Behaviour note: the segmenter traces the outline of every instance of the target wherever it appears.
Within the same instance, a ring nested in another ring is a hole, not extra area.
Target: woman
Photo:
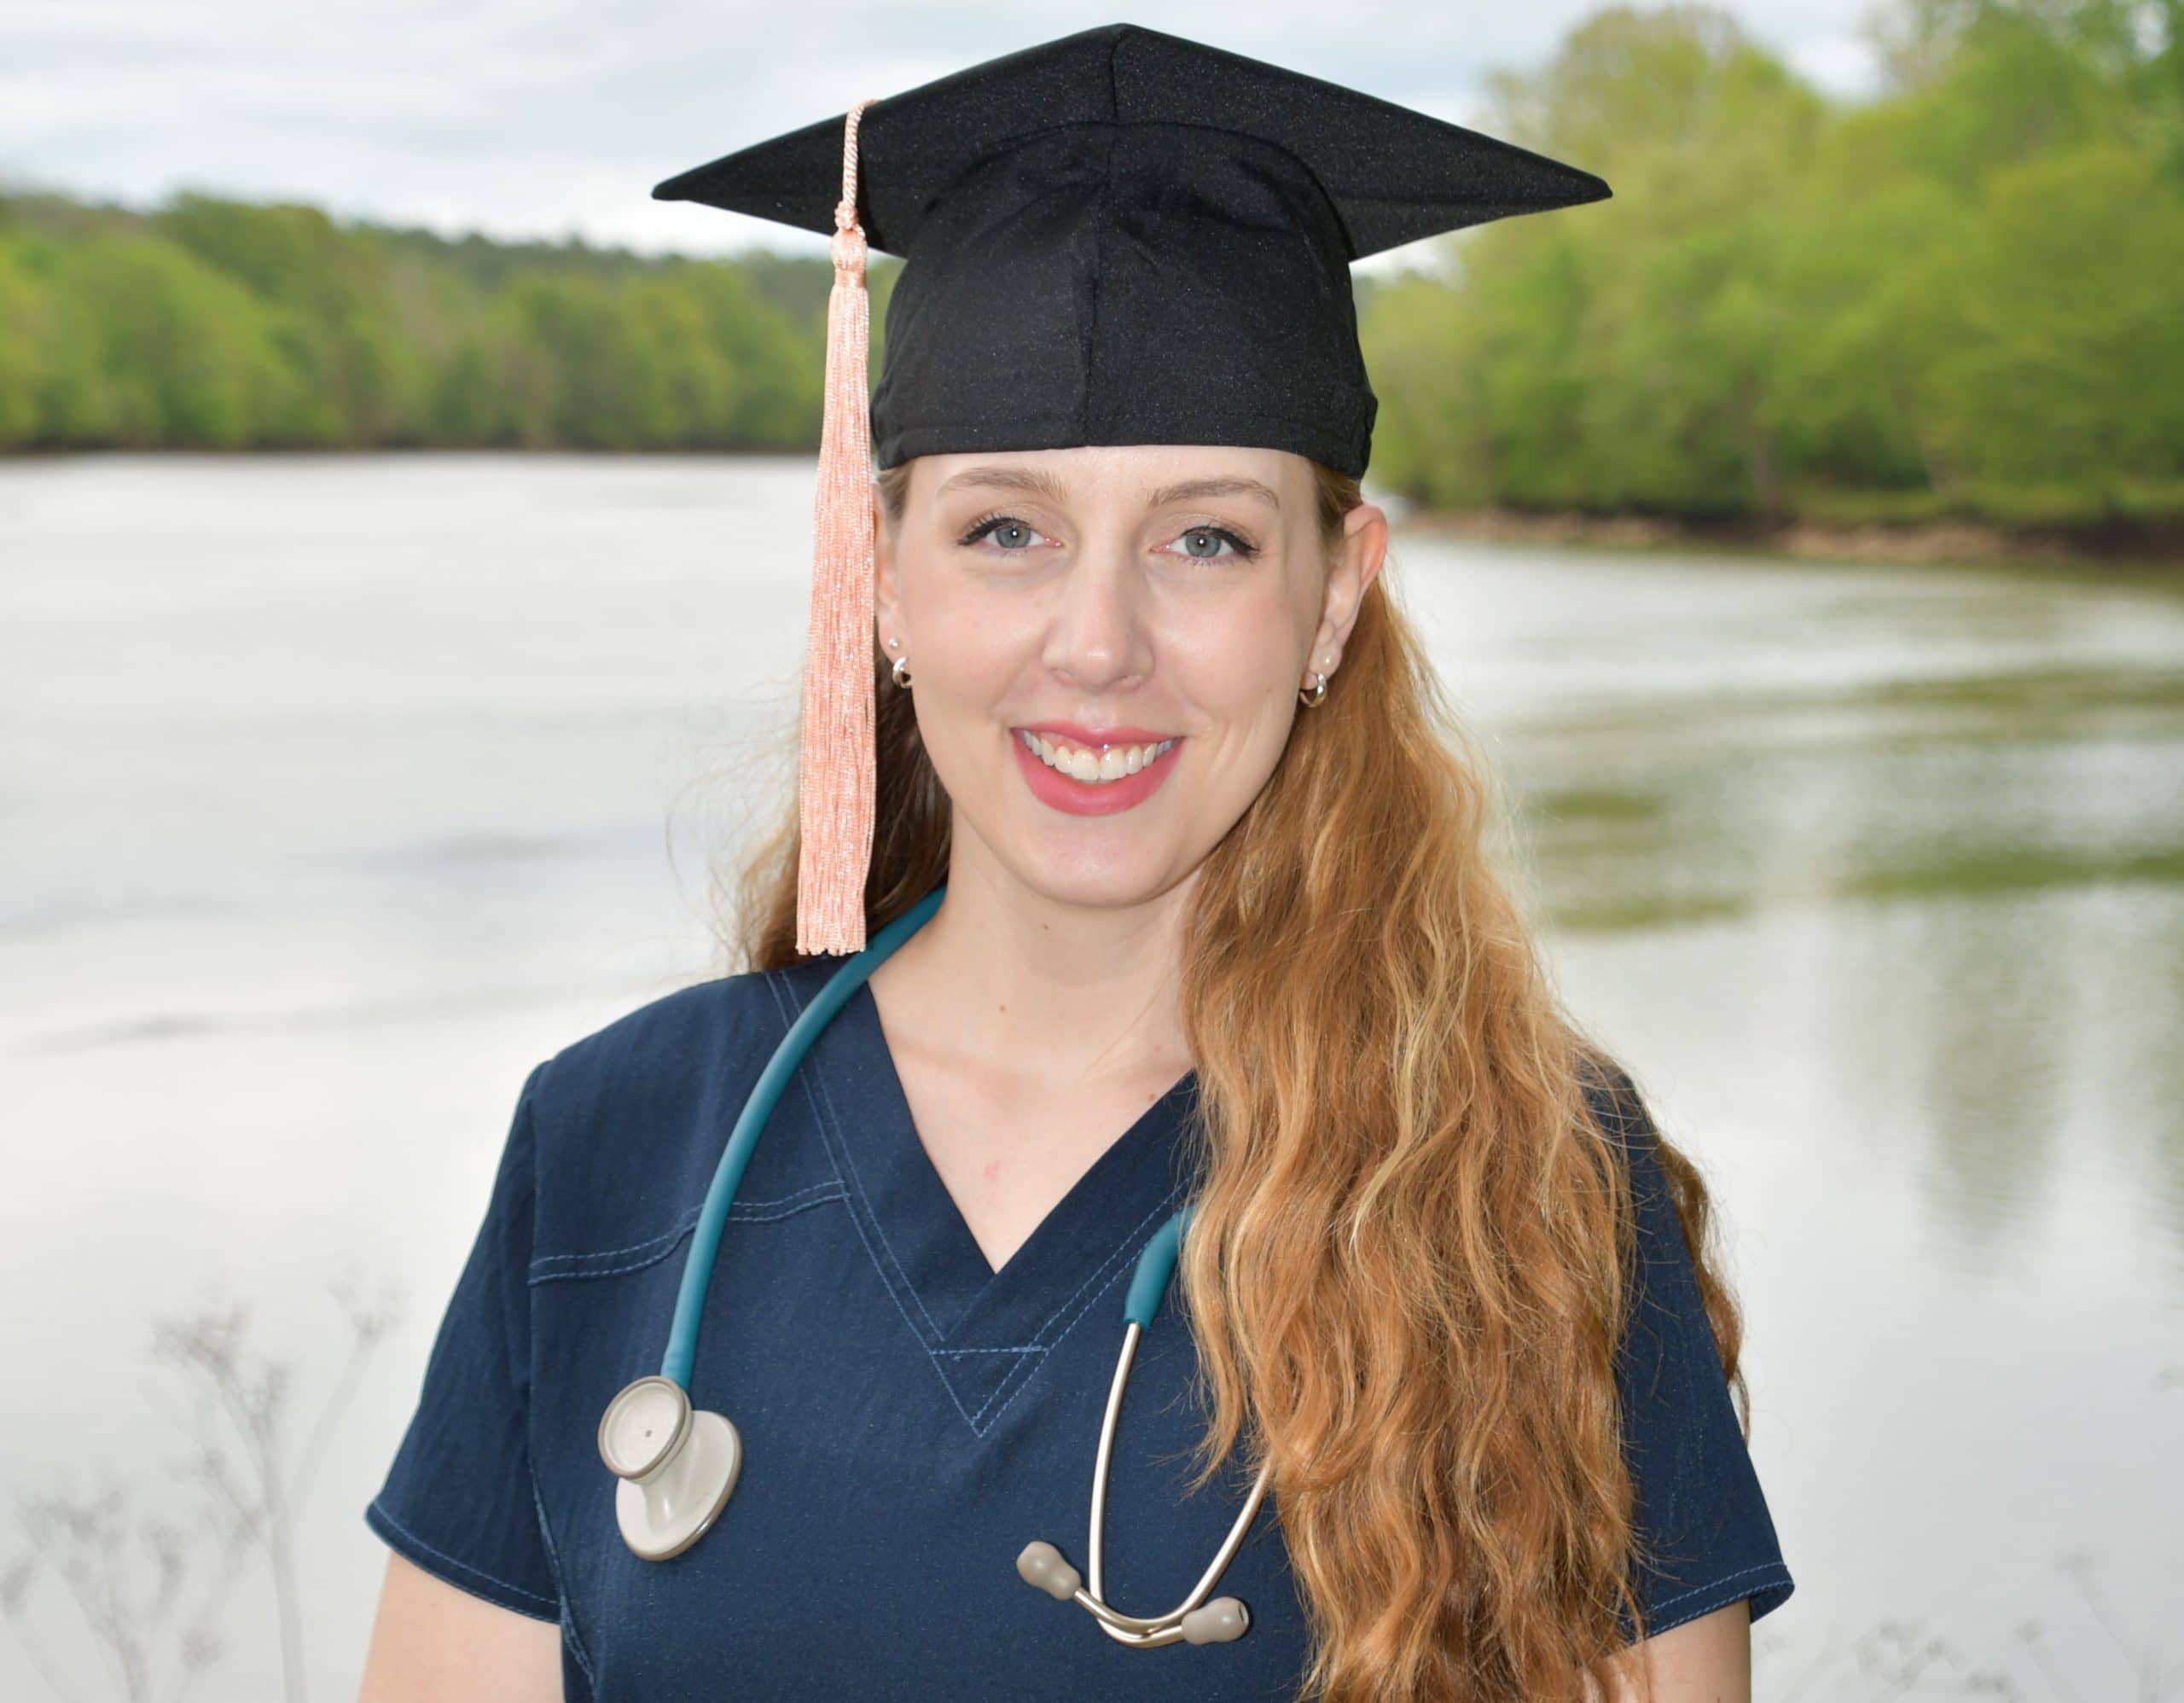
[[[369,1519],[392,1547],[365,1698],[935,1697],[1732,1698],[1749,1695],[1749,1624],[1792,1590],[1743,1437],[1737,1311],[1707,1258],[1707,1190],[1649,1122],[1634,1084],[1556,1008],[1525,922],[1484,857],[1491,784],[1382,577],[1386,518],[1360,493],[1375,406],[1356,348],[1349,260],[1438,230],[1605,195],[1590,175],[1333,86],[1149,31],[1114,26],[1014,55],[687,172],[656,191],[839,232],[799,807],[746,871],[746,970],[652,1003],[540,1064],[524,1084],[484,1226],[436,1344],[418,1415]],[[903,254],[880,383],[863,413],[862,270],[864,242]],[[1091,1545],[1074,1542],[1096,1451],[1111,1468]],[[1172,1293],[1135,1275],[1179,1234]],[[1109,1445],[1118,1333],[1137,1346]]]

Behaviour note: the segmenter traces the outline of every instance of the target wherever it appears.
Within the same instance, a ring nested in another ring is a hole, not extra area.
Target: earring
[[[908,659],[904,656],[897,656],[892,660],[891,666],[891,676],[897,688],[909,690],[912,683],[912,677],[906,666]],[[892,648],[899,643],[898,639],[891,637],[886,642]]]
[[[1327,697],[1328,677],[1327,673],[1315,671],[1312,677],[1315,683],[1309,694],[1301,687],[1298,691],[1299,701],[1307,707],[1315,707],[1321,704]],[[1323,666],[1331,666],[1333,660],[1331,656],[1321,659]]]

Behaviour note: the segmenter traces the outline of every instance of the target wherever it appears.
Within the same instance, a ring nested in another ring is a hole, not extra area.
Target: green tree
[[[413,330],[397,321],[392,270],[385,247],[369,230],[344,231],[319,209],[297,206],[256,206],[185,192],[154,218],[153,228],[277,309],[273,320],[283,359],[298,375],[311,405],[283,425],[285,436],[308,441],[383,444],[415,437],[428,385]]]
[[[43,280],[32,270],[23,252],[26,245],[0,231],[0,327],[9,328],[9,334],[0,338],[0,448],[20,447],[38,442],[44,434],[49,390],[53,383],[51,364],[56,348],[54,303]]]
[[[51,275],[56,295],[78,321],[80,334],[62,341],[81,350],[95,376],[84,404],[65,425],[125,447],[204,446],[234,449],[258,441],[260,421],[279,412],[289,378],[256,299],[243,286],[171,244],[138,235],[103,234],[57,250]]]
[[[1972,236],[1937,268],[1936,283],[1955,306],[1947,337],[1935,351],[1926,376],[1935,432],[1967,474],[1992,484],[2031,480],[2081,487],[2110,508],[2117,481],[2184,474],[2184,206],[2147,160],[2112,142],[2099,141],[2049,158],[2034,158],[1996,171],[1986,186]]]
[[[1602,171],[1615,198],[1545,218],[1512,218],[1452,239],[1453,279],[1418,278],[1372,294],[1360,318],[1382,400],[1380,474],[1423,501],[1782,517],[1861,491],[2009,519],[2093,518],[2135,506],[2184,513],[2184,378],[2177,344],[2184,317],[2184,203],[2174,161],[2177,3],[2154,12],[2114,0],[1907,0],[1885,26],[1891,83],[1881,99],[1853,107],[1827,102],[1711,8],[1610,9],[1577,27],[1546,66],[1496,80],[1497,133]]]
[[[1494,78],[1487,129],[1601,172],[1614,199],[1552,216],[1503,219],[1441,244],[1438,269],[1359,282],[1359,325],[1380,401],[1374,476],[1424,503],[1779,518],[1805,513],[1960,513],[2031,520],[2184,512],[2184,0],[1891,0],[1876,24],[1887,80],[1873,99],[1830,101],[1711,5],[1611,6],[1572,28],[1545,64]],[[333,220],[320,210],[183,194],[151,215],[22,192],[0,195],[0,447],[450,445],[810,450],[820,430],[830,264],[760,253],[726,260],[656,258],[576,243],[502,242]],[[875,255],[868,271],[877,372],[897,259]]]

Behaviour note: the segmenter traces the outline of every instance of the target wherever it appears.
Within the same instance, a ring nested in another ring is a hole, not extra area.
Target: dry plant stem
[[[177,1464],[179,1477],[201,1497],[205,1515],[184,1529],[154,1516],[131,1516],[129,1488],[114,1484],[86,1498],[58,1492],[26,1501],[19,1516],[32,1551],[0,1576],[0,1612],[46,1689],[62,1700],[86,1696],[35,1631],[27,1598],[41,1570],[61,1580],[116,1694],[131,1703],[177,1703],[222,1654],[215,1627],[251,1549],[264,1552],[274,1585],[286,1703],[302,1703],[305,1694],[305,1650],[296,1551],[297,1520],[340,1421],[360,1387],[366,1364],[399,1315],[392,1291],[365,1302],[347,1279],[328,1286],[348,1325],[348,1349],[334,1383],[292,1466],[288,1441],[293,1365],[247,1352],[248,1308],[210,1308],[155,1321],[154,1354],[184,1374],[192,1398],[193,1451]]]

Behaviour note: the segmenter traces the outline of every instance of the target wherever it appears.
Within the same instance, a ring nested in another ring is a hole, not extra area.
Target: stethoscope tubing
[[[736,1191],[772,1110],[813,1042],[829,1020],[885,958],[938,909],[946,889],[943,883],[883,927],[828,980],[787,1032],[753,1088],[717,1163],[685,1257],[672,1322],[659,1374],[685,1389],[689,1386],[711,1276]]]
[[[648,1442],[632,1445],[654,1464],[672,1456],[688,1420],[688,1392],[712,1270],[737,1189],[771,1112],[816,1037],[875,968],[937,911],[946,890],[944,883],[880,929],[833,974],[784,1034],[746,1101],[715,1169],[686,1252],[669,1337],[658,1379],[641,1379],[623,1392],[601,1421],[601,1452],[625,1482],[617,1496],[631,1497],[634,1480],[651,1485],[659,1475],[652,1466],[619,1462],[610,1433],[625,1399],[655,1400],[659,1380],[665,1380],[686,1422],[666,1446]],[[1109,1636],[1131,1648],[1149,1648],[1183,1641],[1223,1641],[1240,1635],[1249,1619],[1242,1605],[1227,1597],[1199,1612],[1241,1544],[1269,1486],[1270,1462],[1263,1466],[1217,1555],[1182,1603],[1163,1614],[1145,1618],[1124,1614],[1105,1601],[1102,1528],[1116,1430],[1138,1343],[1163,1304],[1194,1206],[1188,1203],[1156,1232],[1140,1255],[1124,1302],[1125,1333],[1102,1418],[1094,1468],[1085,1577],[1072,1584],[1066,1562],[1048,1545],[1035,1543],[1019,1561],[1020,1572],[1036,1551],[1049,1557],[1048,1578],[1026,1578],[1085,1607]],[[741,1441],[719,1415],[698,1415],[718,1431],[728,1462],[722,1481],[677,1526],[677,1515],[632,1503],[624,1532],[635,1547],[667,1526],[667,1539],[639,1550],[659,1560],[679,1553],[708,1528],[731,1488],[741,1458]]]
[[[1118,1642],[1136,1648],[1153,1648],[1183,1640],[1181,1619],[1205,1601],[1240,1547],[1269,1485],[1271,1462],[1261,1466],[1251,1491],[1217,1553],[1185,1600],[1166,1613],[1152,1617],[1130,1617],[1106,1602],[1103,1578],[1103,1532],[1105,1504],[1113,1441],[1129,1376],[1143,1328],[1135,1317],[1126,1322],[1124,1339],[1109,1392],[1095,1455],[1088,1533],[1086,1583],[1072,1595],[1093,1614],[1103,1630]],[[1191,1210],[1187,1206],[1172,1226],[1179,1231]]]

